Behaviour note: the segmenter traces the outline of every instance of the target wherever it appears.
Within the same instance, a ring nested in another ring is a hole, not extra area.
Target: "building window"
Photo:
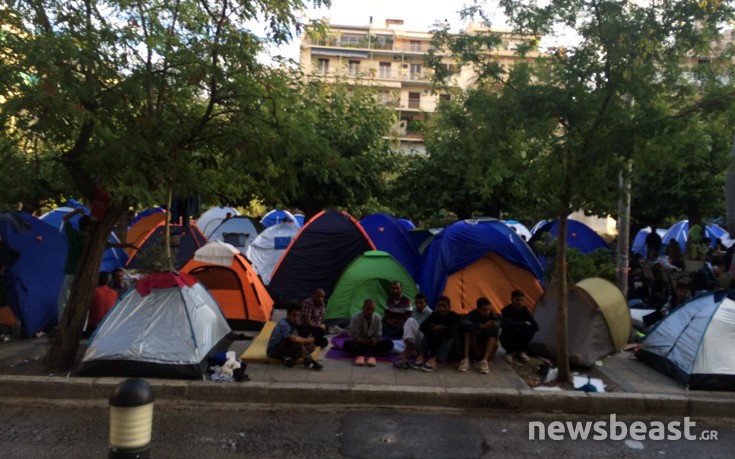
[[[318,66],[317,68],[319,73],[323,74],[327,74],[329,71],[329,59],[322,58],[318,58]]]
[[[421,79],[421,64],[411,64],[410,67],[410,79],[412,80],[416,80]]]
[[[356,60],[350,60],[348,63],[348,74],[351,76],[357,76],[360,72],[360,61]]]
[[[409,92],[408,97],[408,108],[413,109],[418,109],[420,108],[420,104],[421,94],[417,92]]]
[[[380,62],[379,65],[379,77],[382,78],[390,78],[391,76],[391,63],[389,62]]]
[[[343,47],[357,47],[359,43],[360,37],[358,36],[343,35],[340,41],[340,45]]]
[[[381,101],[383,105],[384,106],[388,107],[393,105],[393,97],[391,93],[387,91],[385,91],[381,93]]]
[[[422,50],[422,42],[417,40],[410,40],[410,51],[415,52],[421,52]]]

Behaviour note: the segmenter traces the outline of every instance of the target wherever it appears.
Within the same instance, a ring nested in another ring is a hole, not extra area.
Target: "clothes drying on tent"
[[[278,307],[285,307],[294,302],[300,302],[309,297],[315,288],[322,288],[329,298],[340,275],[351,261],[369,250],[375,250],[374,245],[357,221],[344,211],[323,211],[311,219],[298,234],[284,254],[273,272],[271,281],[268,285],[268,290]]]
[[[57,229],[26,213],[0,211],[0,239],[17,253],[14,262],[7,264],[4,275],[0,279],[4,286],[5,300],[20,323],[25,336],[32,336],[37,332],[57,324],[57,301],[64,277],[63,270],[66,259],[66,239]]]
[[[288,211],[284,210],[272,210],[265,215],[261,220],[262,225],[267,228],[274,225],[281,223],[288,222],[292,222],[300,227],[302,226],[297,218],[292,214]]]
[[[195,225],[188,227],[184,227],[176,225],[169,225],[170,235],[170,243],[172,254],[174,258],[174,268],[179,269],[194,256],[194,252],[207,243],[206,239]],[[126,267],[130,269],[139,269],[143,266],[157,262],[153,258],[161,257],[164,249],[165,231],[165,223],[161,223],[151,230],[142,238],[137,250],[134,250],[130,256]]]
[[[127,252],[121,247],[110,247],[105,250],[100,266],[99,271],[111,272],[118,268],[124,267],[128,260]],[[76,207],[66,206],[68,207],[60,207],[41,216],[40,219],[45,222],[58,229],[62,235],[66,240],[66,234],[63,230],[62,225],[64,216],[78,208],[85,209],[85,214],[90,214],[82,205],[75,201]],[[79,220],[82,214],[76,214],[69,219],[69,222],[79,231]],[[108,243],[116,244],[120,244],[120,240],[112,230],[108,239]]]
[[[170,223],[188,228],[191,222],[191,218],[195,217],[200,214],[201,197],[197,196],[188,198],[174,197],[171,204],[170,215]]]
[[[368,235],[377,249],[388,253],[398,261],[408,272],[413,277],[417,275],[420,264],[420,256],[418,250],[411,240],[408,232],[398,219],[386,214],[373,214],[361,219],[360,224]]]
[[[602,278],[587,278],[578,283],[568,292],[568,348],[570,364],[586,367],[591,367],[600,358],[623,349],[627,343],[631,330],[631,323],[628,306],[625,298],[617,286]],[[558,288],[553,284],[546,292],[534,311],[534,317],[539,326],[539,330],[535,335],[528,349],[532,352],[551,359],[557,359],[557,332]]]
[[[572,219],[567,219],[567,248],[579,250],[582,254],[587,254],[600,248],[608,250],[612,254],[611,248],[607,242],[593,230],[583,223],[577,221]],[[537,241],[543,240],[547,234],[557,238],[559,237],[559,223],[557,219],[545,223],[537,228],[529,242],[529,246],[533,247],[533,244]],[[546,266],[546,258],[540,255],[538,259],[544,270]]]
[[[455,292],[462,292],[461,285],[465,285],[464,289],[475,288],[471,284],[477,281],[482,282],[482,288],[487,295],[496,289],[493,282],[503,289],[522,289],[526,295],[529,304],[534,304],[541,295],[540,280],[543,272],[536,257],[526,243],[513,231],[499,220],[489,219],[482,221],[471,220],[457,221],[435,236],[424,253],[421,272],[418,283],[423,293],[427,295],[429,305],[433,307],[440,295],[447,293],[448,285],[454,297],[450,297],[454,311],[464,313],[475,308],[477,291],[461,294]],[[509,269],[509,264],[529,273],[536,280],[531,282],[529,277],[516,274],[509,280],[503,279],[503,270]],[[510,294],[502,299],[499,293],[493,307],[496,312],[511,301]],[[483,269],[492,269],[498,276],[491,279],[482,275]],[[453,278],[450,284],[449,276],[469,267],[468,271]],[[485,257],[489,257],[475,266],[471,266]],[[467,283],[463,279],[463,275],[467,275]],[[507,263],[499,262],[498,257]],[[496,253],[497,257],[489,256]]]
[[[237,248],[220,241],[212,241],[196,251],[193,259],[180,270],[195,277],[206,287],[217,302],[231,327],[240,330],[260,330],[271,317],[273,306],[273,301],[259,278],[253,269]]]
[[[149,233],[161,224],[164,224],[166,219],[166,210],[159,207],[152,209],[148,209],[138,214],[132,219],[127,232],[126,243],[139,248],[142,244]],[[137,249],[131,247],[126,247],[125,250],[129,258]]]
[[[231,331],[218,305],[203,285],[190,275],[167,272],[149,275],[141,280],[109,311],[92,336],[77,373],[84,376],[103,376],[177,378],[202,378],[206,373],[209,355],[220,350],[224,339]]]
[[[400,281],[403,288],[403,295],[412,300],[418,292],[416,285],[413,279],[403,266],[387,252],[379,251],[367,251],[349,264],[339,278],[335,286],[333,294],[329,298],[325,315],[325,319],[334,319],[349,318],[361,310],[365,299],[370,298],[374,300],[377,307],[375,312],[382,317],[387,301],[393,295],[391,290],[393,281]]]
[[[256,237],[249,245],[245,253],[246,257],[260,277],[264,285],[269,285],[272,273],[284,253],[300,230],[297,226],[291,223],[280,223],[267,228]]]
[[[735,301],[725,291],[703,295],[695,298],[666,316],[647,336],[636,353],[636,357],[657,370],[687,385],[689,389],[704,390],[735,390],[735,311]]]
[[[205,235],[209,241],[219,240],[232,245],[244,254],[250,244],[264,228],[259,222],[256,222],[246,216],[239,215],[224,220],[213,230],[209,236]]]
[[[210,209],[203,213],[197,220],[195,224],[206,238],[210,240],[210,235],[216,230],[219,225],[227,219],[227,216],[233,217],[241,215],[238,210],[227,206],[218,206]]]

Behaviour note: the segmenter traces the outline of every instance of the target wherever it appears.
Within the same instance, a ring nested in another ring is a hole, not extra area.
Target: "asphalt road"
[[[264,458],[387,458],[554,457],[715,457],[732,458],[735,451],[735,420],[693,419],[696,425],[690,428],[691,434],[700,437],[703,431],[716,431],[718,440],[642,440],[569,440],[553,441],[529,440],[529,422],[537,421],[548,427],[555,421],[581,421],[598,422],[609,417],[574,416],[551,414],[518,414],[473,410],[401,409],[369,409],[331,406],[309,410],[291,406],[207,405],[156,402],[151,457],[162,458],[220,458],[241,457]],[[109,408],[104,404],[77,402],[48,402],[0,400],[0,458],[68,457],[73,458],[102,458],[107,456]],[[682,418],[624,418],[617,419],[630,428],[635,421],[683,422]]]

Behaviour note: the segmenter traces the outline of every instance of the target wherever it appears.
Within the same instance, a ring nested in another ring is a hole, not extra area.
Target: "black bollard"
[[[109,439],[110,445],[108,458],[115,459],[149,458],[151,440],[154,394],[153,390],[149,383],[142,379],[128,379],[117,386],[109,398],[110,412],[110,435]]]

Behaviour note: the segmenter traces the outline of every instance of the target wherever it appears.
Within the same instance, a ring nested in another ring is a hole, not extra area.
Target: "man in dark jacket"
[[[524,304],[525,298],[524,293],[519,290],[514,290],[511,295],[512,303],[504,307],[501,312],[502,318],[502,331],[500,335],[500,342],[506,352],[505,360],[512,365],[514,356],[524,362],[528,362],[529,358],[526,352],[528,346],[539,327],[531,312]]]
[[[446,361],[451,351],[454,346],[461,323],[460,316],[451,310],[450,300],[447,296],[443,296],[438,299],[434,312],[420,326],[423,336],[419,350],[419,355],[414,365],[425,371],[429,372],[434,370],[442,363]]]

